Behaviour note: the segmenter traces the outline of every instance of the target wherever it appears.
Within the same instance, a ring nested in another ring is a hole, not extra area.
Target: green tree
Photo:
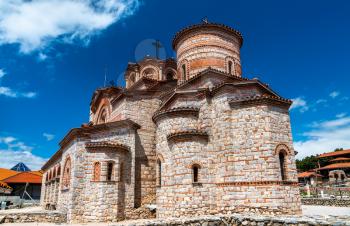
[[[296,160],[296,165],[299,172],[302,172],[317,168],[319,168],[318,163],[319,161],[320,167],[322,167],[328,164],[329,158],[317,158],[316,156],[312,155],[310,156],[304,157],[304,158],[300,160]]]

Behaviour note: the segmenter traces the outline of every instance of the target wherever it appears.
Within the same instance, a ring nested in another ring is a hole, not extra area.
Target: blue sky
[[[154,54],[153,49],[148,45],[152,39],[159,39],[165,47],[162,51],[162,56],[172,57],[171,41],[175,33],[186,26],[200,22],[203,17],[208,17],[209,21],[221,23],[231,26],[242,32],[244,39],[241,56],[244,77],[252,78],[256,77],[267,83],[284,97],[296,100],[291,109],[292,128],[295,149],[299,151],[299,158],[311,154],[327,152],[339,147],[350,148],[350,92],[348,87],[350,70],[349,58],[350,48],[350,26],[349,1],[245,1],[212,1],[108,0],[34,0],[30,1],[18,0],[2,0],[0,6],[0,167],[10,167],[21,160],[34,169],[38,169],[58,148],[58,143],[71,127],[77,127],[88,121],[90,99],[94,90],[103,85],[106,67],[108,80],[115,80],[120,85],[124,85],[123,74],[128,61],[134,61],[146,54]]]

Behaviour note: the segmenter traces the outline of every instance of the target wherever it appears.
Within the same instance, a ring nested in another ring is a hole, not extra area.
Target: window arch
[[[157,175],[156,179],[157,183],[157,186],[160,187],[161,187],[162,179],[162,163],[160,159],[157,159],[157,172],[156,170]]]
[[[228,74],[232,75],[232,70],[233,64],[231,60],[229,61],[228,62]]]
[[[114,176],[114,172],[113,174],[114,168],[114,162],[108,162],[107,165],[107,171],[106,180],[108,181],[112,181]]]
[[[71,175],[71,161],[70,157],[68,157],[65,162],[63,170],[63,178],[62,183],[63,189],[69,189],[70,185]]]
[[[166,80],[173,80],[173,74],[170,70],[166,75]]]
[[[59,177],[61,174],[61,165],[59,163],[57,170],[57,176]]]
[[[121,162],[119,168],[119,180],[120,182],[124,181],[124,166],[123,162]]]
[[[100,162],[95,162],[93,166],[93,181],[100,181],[101,164]]]
[[[104,123],[106,123],[107,119],[107,113],[106,109],[103,109],[100,114],[100,116],[98,122],[99,124]]]
[[[186,80],[186,65],[184,64],[183,63],[181,68],[182,70],[181,76],[182,74],[182,80]]]
[[[283,181],[287,180],[287,176],[286,171],[287,167],[286,160],[286,152],[285,150],[281,150],[278,155],[279,157],[279,166],[280,174],[282,181]]]
[[[143,77],[147,77],[155,79],[158,79],[158,73],[157,75],[158,71],[157,73],[158,70],[154,67],[149,66],[149,67],[143,69],[141,74],[142,74]]]
[[[134,82],[135,84],[136,77],[135,73],[133,73],[130,75],[130,79],[129,79],[131,83],[131,86]]]
[[[192,179],[193,183],[199,183],[199,178],[200,180],[199,175],[200,165],[196,164],[193,164],[192,167]]]

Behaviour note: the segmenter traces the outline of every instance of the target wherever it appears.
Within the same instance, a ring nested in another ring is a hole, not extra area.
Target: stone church
[[[242,34],[226,25],[205,22],[182,29],[176,34],[172,43],[177,58],[163,60],[147,57],[136,63],[128,63],[125,74],[126,87],[105,87],[96,90],[93,94],[90,106],[90,121],[79,128],[74,128],[69,131],[59,144],[60,148],[42,168],[44,172],[41,205],[47,208],[60,210],[67,213],[68,222],[109,222],[129,218],[135,209],[140,208],[147,197],[155,196],[157,218],[245,212],[267,214],[300,214],[301,210],[289,113],[291,101],[280,96],[266,84],[257,79],[249,79],[242,77],[240,51],[243,41]]]

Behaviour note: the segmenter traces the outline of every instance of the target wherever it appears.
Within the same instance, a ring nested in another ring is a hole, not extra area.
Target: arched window
[[[157,79],[158,75],[157,77],[157,72],[154,68],[150,67],[147,67],[149,68],[145,68],[142,72],[142,76],[145,77],[147,77],[155,79]]]
[[[47,172],[46,175],[46,183],[49,179],[49,172]]]
[[[198,183],[199,181],[199,172],[200,166],[196,164],[192,166],[193,184],[194,183]]]
[[[121,161],[119,171],[119,180],[120,182],[124,181],[124,165]]]
[[[338,179],[339,177],[337,173],[333,176],[335,176],[335,182],[338,182]]]
[[[99,124],[104,123],[106,123],[107,119],[107,113],[106,109],[103,109],[100,114],[100,116],[98,122]]]
[[[173,73],[172,72],[168,72],[166,75],[166,80],[172,80],[173,78]]]
[[[114,163],[112,162],[108,162],[107,167],[107,175],[106,180],[108,181],[112,181],[113,177]]]
[[[60,176],[61,174],[61,167],[62,166],[58,165],[57,172],[57,176]]]
[[[232,62],[233,61],[228,61],[228,74],[232,74],[232,64],[233,66]]]
[[[69,189],[70,185],[71,173],[71,160],[69,156],[66,160],[65,165],[64,163],[63,174],[63,178],[62,183],[63,189]]]
[[[182,80],[186,80],[186,67],[184,63],[182,66]]]
[[[157,186],[159,187],[161,186],[162,178],[161,179],[162,175],[162,164],[160,159],[157,159],[157,176],[156,178],[157,182]]]
[[[343,174],[341,174],[341,181],[344,182],[345,180],[345,175]]]
[[[135,81],[135,73],[132,73],[130,76],[130,81],[132,85]]]
[[[93,172],[93,181],[100,181],[100,178],[101,166],[100,162],[96,162],[94,163]]]
[[[287,179],[286,174],[286,164],[285,153],[283,150],[279,152],[279,158],[280,170],[281,178],[283,181]]]

